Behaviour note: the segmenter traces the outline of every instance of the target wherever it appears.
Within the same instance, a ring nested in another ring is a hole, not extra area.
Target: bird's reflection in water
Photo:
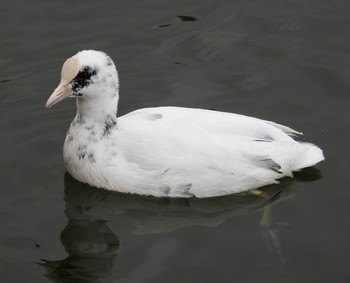
[[[69,222],[61,234],[61,241],[69,255],[64,259],[56,261],[44,260],[42,264],[47,268],[46,275],[54,282],[98,282],[111,274],[114,261],[118,252],[120,245],[117,235],[108,227],[108,222],[113,219],[126,219],[134,223],[137,228],[135,232],[140,234],[168,232],[184,227],[196,225],[211,227],[216,226],[235,216],[251,213],[259,210],[263,210],[260,226],[265,240],[274,257],[283,264],[284,260],[281,246],[278,239],[278,226],[271,221],[271,206],[279,201],[288,199],[296,193],[298,182],[315,180],[321,177],[316,169],[311,168],[298,173],[294,180],[289,178],[281,180],[280,184],[265,187],[249,193],[205,199],[174,199],[147,197],[118,193],[90,187],[74,180],[69,174],[65,174],[65,190],[66,212]]]
[[[278,190],[270,201],[271,205],[268,202],[263,208],[263,214],[260,223],[260,228],[264,239],[267,246],[276,262],[282,267],[284,267],[285,259],[283,253],[283,251],[279,237],[280,228],[292,226],[288,223],[274,222],[272,218],[272,208],[271,206],[281,195],[285,193],[285,189],[281,189],[278,193]],[[313,181],[321,178],[322,176],[319,170],[315,167],[311,167],[303,170],[303,171],[295,173],[295,180],[288,179],[291,181],[289,185],[287,190],[288,194],[287,198],[293,196],[297,189],[297,182],[304,182]],[[285,197],[280,199],[286,199]]]
[[[113,231],[108,226],[106,221],[98,219],[79,219],[69,218],[68,223],[61,234],[61,241],[66,250],[69,255],[64,260],[53,261],[43,260],[43,264],[47,269],[47,276],[54,282],[98,282],[103,278],[109,276],[112,269],[113,263],[120,246],[119,240]],[[79,211],[83,214],[83,210],[89,208],[76,207],[78,215]]]

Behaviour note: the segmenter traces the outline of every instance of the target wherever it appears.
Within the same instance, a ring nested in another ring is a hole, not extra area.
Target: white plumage
[[[275,123],[241,115],[208,110],[174,107],[160,107],[140,109],[117,118],[119,84],[117,72],[113,61],[103,52],[89,50],[80,52],[66,61],[62,69],[61,82],[47,102],[47,108],[68,96],[77,97],[77,114],[68,131],[64,146],[64,160],[68,172],[79,181],[98,187],[122,192],[163,197],[211,197],[236,193],[278,182],[279,177],[292,176],[292,172],[314,165],[324,159],[322,150],[313,144],[297,142],[290,137],[301,133]]]

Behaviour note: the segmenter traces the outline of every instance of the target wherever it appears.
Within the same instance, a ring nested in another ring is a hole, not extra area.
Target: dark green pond
[[[233,1],[226,0],[184,1],[66,1],[14,0],[0,3],[0,121],[1,141],[0,256],[0,282],[264,282],[350,282],[350,204],[349,174],[350,104],[350,2],[341,0]],[[326,161],[313,168],[296,174],[296,178],[282,180],[281,184],[264,188],[261,195],[237,195],[212,199],[197,199],[185,200],[148,198],[107,192],[83,185],[66,174],[63,164],[62,149],[65,134],[75,114],[75,102],[68,99],[49,110],[44,109],[45,102],[58,83],[62,62],[81,49],[104,50],[115,60],[121,80],[119,115],[142,107],[169,105],[206,108],[249,115],[284,124],[304,133],[303,140],[315,143],[324,150]]]

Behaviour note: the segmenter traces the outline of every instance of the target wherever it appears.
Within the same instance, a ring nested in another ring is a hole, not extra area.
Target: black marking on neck
[[[94,143],[98,142],[99,139],[97,137],[97,131],[93,128],[95,128],[93,124],[92,126],[88,127],[85,127],[85,130],[87,130],[89,134],[88,136],[88,140],[91,142],[95,142]]]
[[[116,127],[117,123],[116,118],[115,116],[107,115],[107,116],[104,123],[104,127],[103,136],[107,136],[110,135],[111,131]]]
[[[81,125],[85,124],[85,122],[83,114],[79,111],[72,123],[72,126],[75,126],[77,124]]]
[[[118,83],[116,81],[112,81],[111,86],[113,90],[112,97],[113,98],[117,96],[119,89]]]

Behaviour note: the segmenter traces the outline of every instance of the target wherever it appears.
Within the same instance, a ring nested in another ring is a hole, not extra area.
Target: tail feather
[[[292,171],[297,171],[302,169],[308,167],[312,166],[320,162],[325,159],[323,153],[323,152],[320,148],[313,144],[309,143],[300,142],[300,145],[303,146],[303,152],[302,152],[296,156],[292,163],[292,168],[291,166]]]
[[[276,123],[271,121],[266,121],[265,119],[265,123],[269,124],[270,125],[279,129],[288,135],[292,137],[296,137],[302,135],[304,134],[301,132],[299,132],[289,127],[279,124]]]

